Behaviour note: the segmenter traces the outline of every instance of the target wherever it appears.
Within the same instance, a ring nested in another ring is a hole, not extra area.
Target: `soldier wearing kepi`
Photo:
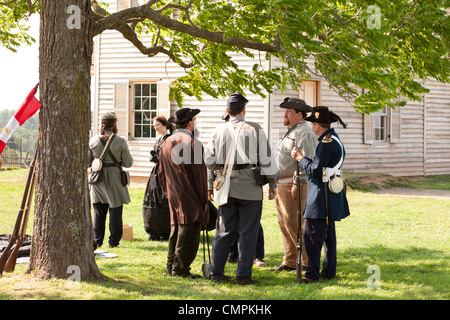
[[[324,106],[318,106],[313,108],[311,116],[304,119],[310,121],[312,130],[318,137],[319,143],[316,149],[316,156],[312,159],[304,156],[300,149],[294,148],[291,153],[292,157],[298,161],[299,168],[309,174],[307,205],[303,216],[305,220],[304,229],[304,242],[308,258],[308,266],[304,275],[300,282],[307,283],[315,282],[321,278],[331,279],[336,277],[336,239],[335,222],[347,217],[350,213],[345,191],[342,184],[339,184],[342,165],[345,157],[345,149],[336,132],[331,127],[331,123],[339,121],[346,129],[346,125],[339,116]],[[322,245],[324,246],[324,258],[322,271],[320,272],[320,261]]]
[[[239,255],[236,276],[236,283],[243,285],[254,284],[256,280],[251,279],[253,261],[257,240],[258,231],[262,210],[263,191],[261,185],[257,184],[254,171],[255,166],[259,160],[262,165],[268,165],[260,170],[266,175],[269,182],[269,199],[273,199],[276,195],[278,174],[265,133],[257,123],[246,121],[244,117],[248,100],[241,93],[233,93],[227,101],[227,111],[230,115],[230,121],[217,127],[206,150],[205,161],[210,170],[217,170],[223,168],[228,152],[230,156],[231,175],[229,189],[226,194],[227,202],[219,206],[215,237],[212,245],[211,280],[216,282],[229,281],[230,277],[223,274],[225,265],[235,233],[238,233],[238,240]],[[232,141],[237,148],[236,153],[230,153]]]
[[[121,137],[117,135],[118,131],[116,123],[118,120],[116,114],[112,112],[105,112],[101,118],[101,134],[97,136],[92,137],[89,142],[89,164],[92,164],[93,160],[99,158],[105,146],[107,140],[111,137],[110,147],[109,151],[105,156],[101,170],[104,171],[104,179],[98,183],[92,185],[91,194],[91,200],[94,212],[93,216],[94,236],[95,247],[100,247],[103,243],[105,232],[105,222],[109,210],[109,224],[110,236],[108,241],[110,247],[114,247],[118,246],[123,234],[123,223],[122,219],[123,209],[123,205],[131,202],[127,186],[122,183],[121,173],[119,166],[127,167],[128,168],[132,166],[133,160],[126,141]]]
[[[298,251],[297,246],[298,234],[298,213],[296,177],[295,176],[298,170],[297,163],[291,156],[291,152],[294,146],[303,151],[306,156],[312,158],[315,153],[315,149],[317,145],[317,140],[309,124],[304,121],[307,112],[311,112],[312,108],[302,99],[286,97],[280,107],[286,109],[284,116],[284,125],[288,127],[288,130],[280,142],[275,152],[275,157],[278,167],[280,178],[278,181],[278,193],[275,199],[278,213],[278,224],[283,237],[284,251],[283,262],[277,267],[270,270],[275,271],[292,271],[296,270],[297,256]],[[306,176],[301,177],[300,197],[301,203],[301,209],[305,209],[307,192],[307,183]],[[307,261],[307,255],[303,245],[302,254],[302,264],[306,269]]]

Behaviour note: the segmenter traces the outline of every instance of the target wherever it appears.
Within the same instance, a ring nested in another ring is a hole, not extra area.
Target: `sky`
[[[0,111],[6,109],[13,110],[17,110],[33,87],[39,82],[38,64],[39,48],[39,15],[34,14],[29,18],[29,23],[31,27],[29,33],[36,41],[32,46],[23,45],[17,49],[16,53],[13,52],[0,45]],[[35,95],[39,99],[39,92]]]

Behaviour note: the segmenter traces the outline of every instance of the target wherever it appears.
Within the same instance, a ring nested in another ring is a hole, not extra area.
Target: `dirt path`
[[[377,190],[373,193],[377,194],[390,195],[409,197],[419,197],[430,198],[450,200],[450,190],[427,190],[417,189],[397,188],[392,188],[386,189]]]

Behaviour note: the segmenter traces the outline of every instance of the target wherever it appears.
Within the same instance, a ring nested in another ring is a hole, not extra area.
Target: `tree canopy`
[[[99,15],[95,30],[96,35],[106,29],[117,29],[143,53],[151,56],[157,53],[164,53],[187,70],[186,75],[177,79],[172,85],[171,97],[181,102],[182,94],[195,95],[199,100],[204,91],[214,97],[224,96],[233,91],[248,88],[253,92],[264,95],[263,88],[270,93],[275,86],[283,90],[289,85],[297,86],[301,80],[313,75],[322,77],[328,81],[331,87],[345,99],[354,102],[357,109],[368,112],[377,110],[388,105],[402,104],[400,97],[417,100],[426,90],[419,79],[434,78],[445,83],[449,80],[450,18],[445,8],[449,7],[450,1],[376,1],[370,6],[367,1],[342,2],[338,1],[278,0],[211,1],[207,0],[163,1],[152,0],[138,6],[102,17],[101,10],[95,10]],[[256,62],[251,73],[246,72],[230,59],[230,52],[240,52],[254,58]],[[281,68],[266,69],[257,61],[261,58],[248,49],[256,49],[267,59],[274,56],[285,63]],[[137,34],[143,32],[153,34],[152,43],[147,45],[141,42]],[[170,19],[175,9],[179,11],[179,20]],[[311,57],[314,62],[314,69],[307,63]]]
[[[12,1],[0,2],[0,44],[14,52],[15,52],[17,47],[25,43],[29,45],[33,43],[34,39],[27,34],[29,27],[24,22],[30,14],[34,12],[33,3],[30,1]]]
[[[108,12],[108,4],[92,0],[92,18],[95,22],[93,36],[109,29],[117,30],[144,54],[151,57],[159,53],[165,54],[186,70],[186,74],[172,82],[170,97],[182,105],[183,93],[201,99],[203,92],[215,97],[225,96],[233,91],[247,89],[262,96],[276,87],[284,91],[289,85],[295,86],[312,75],[323,77],[339,95],[354,104],[357,110],[365,112],[375,111],[386,106],[404,105],[404,98],[420,101],[420,95],[428,91],[423,86],[422,79],[432,78],[448,83],[450,71],[450,18],[448,12],[450,1],[418,1],[402,0],[393,2],[382,0],[373,1],[373,5],[361,0],[349,2],[314,0],[172,0],[130,1],[136,5],[113,13]],[[18,32],[13,32],[13,22],[22,20],[35,11],[39,12],[39,1],[17,0],[0,3],[0,19],[6,22],[0,24],[0,41],[11,50],[21,42],[29,43],[32,39],[26,34],[26,28],[19,25]],[[238,52],[256,59],[251,72],[246,72],[229,57],[232,52]],[[283,67],[269,69],[260,63],[262,57],[266,59],[277,58],[284,62]],[[151,34],[152,42],[145,44],[140,36],[144,33]],[[130,4],[129,0],[118,0],[119,4]],[[179,14],[178,19],[172,19],[174,12]],[[314,67],[307,63],[313,58]]]

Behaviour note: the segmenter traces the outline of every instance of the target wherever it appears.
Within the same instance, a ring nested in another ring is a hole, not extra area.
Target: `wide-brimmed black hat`
[[[292,97],[286,97],[282,103],[280,105],[281,108],[292,109],[305,112],[311,112],[312,108],[311,106],[307,105],[305,101],[303,99]]]
[[[305,118],[304,120],[311,122],[321,123],[325,123],[326,124],[335,122],[339,121],[344,128],[348,127],[347,126],[342,120],[339,116],[332,111],[330,111],[328,107],[324,106],[317,106],[312,108],[311,115]]]
[[[337,119],[334,119],[334,120],[330,118],[330,112],[328,107],[324,106],[315,106],[317,107],[313,107],[311,111],[311,115],[305,118],[304,120],[312,122],[325,123],[331,123],[337,121]]]
[[[227,109],[231,110],[232,111],[241,111],[245,106],[248,102],[248,101],[240,92],[236,92],[232,94],[231,94],[228,99],[227,102]]]
[[[202,110],[197,109],[183,108],[181,108],[172,116],[168,119],[169,122],[177,124],[183,124],[187,123],[192,120],[192,118],[196,116]]]

